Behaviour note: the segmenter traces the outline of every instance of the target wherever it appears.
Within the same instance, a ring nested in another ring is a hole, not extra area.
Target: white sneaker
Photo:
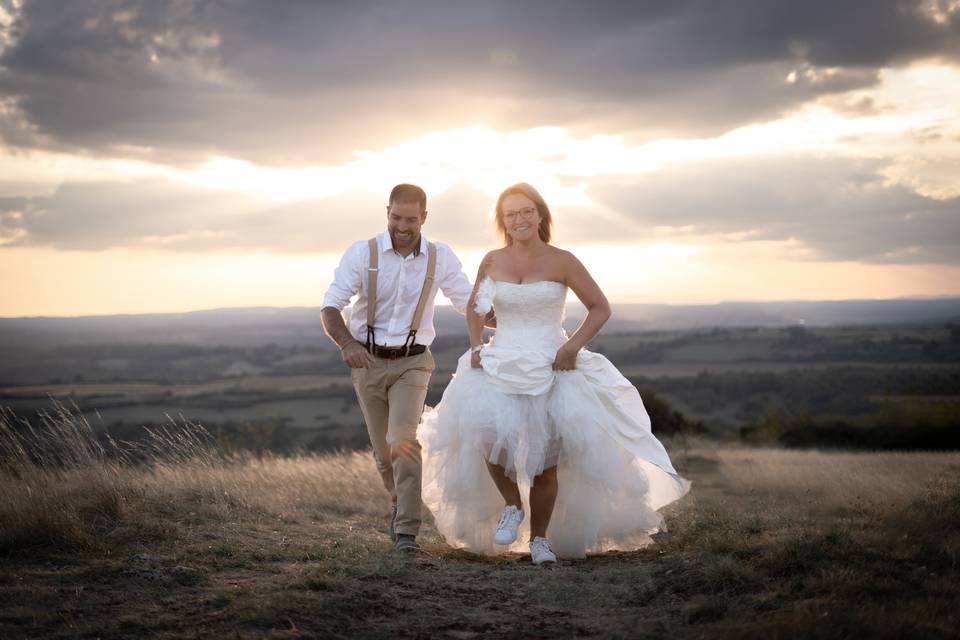
[[[494,540],[496,544],[505,545],[515,542],[517,538],[518,528],[524,517],[522,508],[514,506],[507,506],[503,511],[495,532],[495,536]]]
[[[552,551],[549,540],[543,537],[538,537],[533,538],[530,544],[530,549],[532,561],[536,566],[544,563],[553,563],[557,561],[556,555]]]

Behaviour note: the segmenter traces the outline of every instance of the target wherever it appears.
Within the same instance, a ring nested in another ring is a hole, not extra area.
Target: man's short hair
[[[422,212],[426,209],[426,195],[423,189],[416,185],[403,183],[395,186],[390,193],[388,204],[401,203],[418,203]]]

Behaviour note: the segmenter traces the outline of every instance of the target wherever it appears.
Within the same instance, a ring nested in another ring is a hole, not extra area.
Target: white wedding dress
[[[562,325],[567,288],[559,282],[545,281],[517,284],[486,278],[479,285],[476,303],[478,314],[496,308],[497,328],[494,337],[483,349],[480,369],[471,368],[469,351],[459,359],[457,370],[435,409],[426,408],[418,435],[423,448],[423,500],[434,516],[437,528],[450,545],[485,554],[495,554],[506,550],[492,541],[504,503],[486,469],[485,459],[505,467],[507,474],[519,482],[526,515],[517,541],[508,550],[526,551],[530,516],[527,493],[533,478],[557,463],[559,493],[547,535],[559,557],[583,557],[586,553],[639,548],[651,542],[650,535],[662,527],[663,520],[656,510],[688,493],[690,482],[678,476],[663,446],[651,432],[650,421],[637,391],[604,356],[581,349],[573,371],[553,371],[552,366],[558,348],[568,339]]]

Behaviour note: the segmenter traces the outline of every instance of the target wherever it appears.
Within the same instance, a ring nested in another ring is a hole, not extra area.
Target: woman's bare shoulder
[[[494,249],[485,254],[481,261],[479,270],[480,274],[486,274],[497,261],[499,257],[503,255],[503,249]]]
[[[547,255],[550,259],[558,264],[565,266],[570,266],[579,265],[580,262],[572,252],[549,244],[549,249]]]
[[[485,265],[490,265],[494,263],[497,259],[504,255],[505,250],[502,248],[497,248],[499,249],[494,249],[486,253],[481,262]]]

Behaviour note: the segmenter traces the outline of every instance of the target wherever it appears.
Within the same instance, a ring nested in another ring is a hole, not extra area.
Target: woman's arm
[[[566,284],[575,294],[587,310],[586,317],[564,345],[558,350],[553,369],[564,370],[574,369],[577,354],[599,331],[611,316],[611,310],[607,298],[582,263],[571,253],[565,251]]]
[[[476,304],[477,294],[483,280],[486,276],[493,259],[492,251],[482,259],[478,272],[466,309],[466,319],[471,351],[471,367],[480,368],[480,353],[473,350],[482,344],[482,338],[485,323],[488,319],[490,310],[486,310],[481,314],[476,312]]]

